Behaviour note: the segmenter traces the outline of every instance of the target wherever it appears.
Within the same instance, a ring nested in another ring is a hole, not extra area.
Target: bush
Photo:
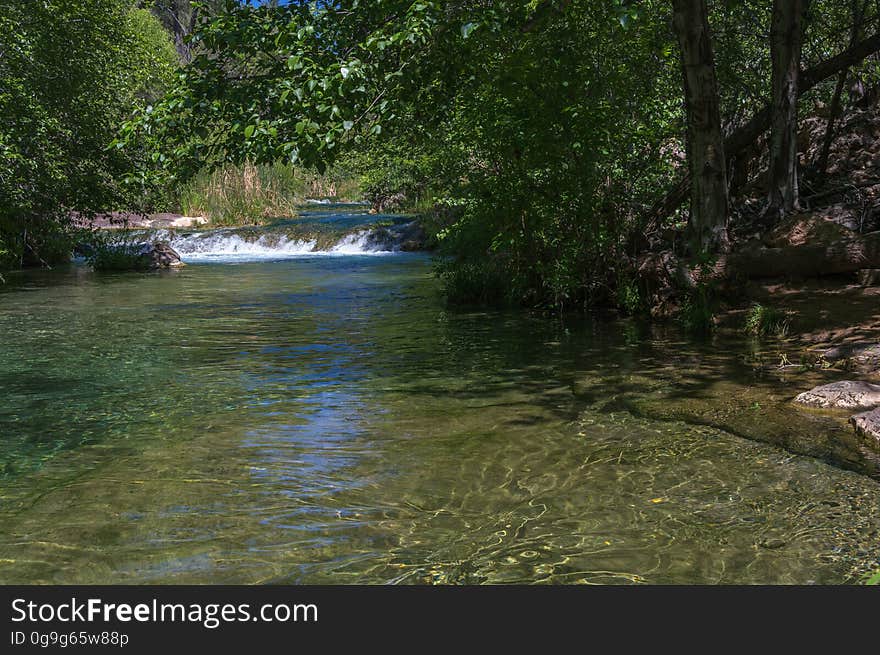
[[[513,304],[517,302],[517,292],[511,283],[504,265],[497,261],[488,261],[477,263],[458,262],[450,260],[440,261],[437,270],[437,276],[441,279],[444,291],[449,302],[456,305],[486,305]]]
[[[435,163],[430,153],[413,155],[410,148],[403,148],[393,145],[370,152],[364,161],[358,162],[363,171],[363,188],[365,197],[377,211],[424,211],[430,209],[434,203],[430,187],[434,174]]]
[[[131,234],[108,234],[95,231],[85,247],[87,252],[86,261],[97,271],[109,272],[130,271],[144,271],[149,270],[150,264],[149,259],[143,256],[143,241]]]
[[[704,287],[699,286],[689,293],[682,304],[678,319],[685,329],[693,334],[704,335],[710,333],[715,326],[716,301],[711,291]]]
[[[4,242],[3,235],[0,233],[0,270],[12,269],[17,264],[15,254],[10,248],[9,245]]]
[[[634,316],[645,312],[645,302],[642,296],[637,281],[622,277],[618,282],[616,290],[617,298],[617,306],[625,315]]]

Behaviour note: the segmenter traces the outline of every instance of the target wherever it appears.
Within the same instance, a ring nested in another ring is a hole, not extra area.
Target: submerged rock
[[[767,538],[760,541],[758,545],[763,548],[773,550],[781,548],[787,545],[784,540],[777,538]]]
[[[868,412],[861,413],[854,416],[850,419],[850,423],[852,424],[859,439],[859,450],[864,458],[872,462],[880,469],[880,409],[875,409]]]
[[[858,409],[870,409],[880,406],[880,385],[857,381],[843,381],[817,387],[809,391],[802,393],[795,398],[795,403],[807,406],[821,408]]]

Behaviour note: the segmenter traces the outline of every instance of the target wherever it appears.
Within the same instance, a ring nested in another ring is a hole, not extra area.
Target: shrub
[[[465,263],[446,260],[440,262],[437,268],[437,276],[441,279],[447,299],[453,305],[483,305],[514,304],[517,293],[512,286],[504,267],[500,262]]]
[[[682,304],[678,319],[684,328],[689,332],[696,334],[707,334],[715,328],[715,315],[716,303],[713,294],[705,286],[698,286],[688,294]]]
[[[772,307],[770,307],[756,303],[749,310],[744,328],[746,333],[758,337],[773,335],[782,337],[789,333],[790,325],[790,319],[789,314]]]
[[[643,312],[645,303],[643,299],[637,282],[633,280],[621,277],[617,284],[616,293],[617,297],[616,300],[618,308],[625,314],[630,316],[634,316]]]
[[[93,232],[85,248],[87,252],[86,261],[97,271],[112,272],[117,271],[144,271],[149,270],[150,263],[148,258],[143,256],[143,241],[132,234],[117,234],[109,235],[99,232]]]
[[[109,147],[121,121],[135,109],[162,95],[177,71],[176,56],[168,36],[148,12],[132,8],[131,0],[80,0],[76,2],[3,2],[0,20],[0,199],[0,267],[55,264],[69,258],[71,246],[70,215],[113,209],[142,200],[143,188],[124,185],[127,173],[146,156],[139,144],[127,151]]]

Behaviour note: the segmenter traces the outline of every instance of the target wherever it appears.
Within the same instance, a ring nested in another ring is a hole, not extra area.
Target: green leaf
[[[250,139],[253,135],[256,129],[255,125],[251,124],[246,127],[244,131],[244,135],[246,139]]]

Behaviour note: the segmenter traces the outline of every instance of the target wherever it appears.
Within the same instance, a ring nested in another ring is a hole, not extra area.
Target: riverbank
[[[743,329],[754,306],[772,307],[775,313],[785,319],[785,333],[774,339],[774,348],[778,353],[781,367],[793,370],[800,366],[817,370],[830,378],[844,374],[853,374],[871,381],[880,381],[880,286],[867,286],[850,276],[807,280],[797,282],[776,280],[754,281],[744,289],[743,298],[718,314],[718,326],[727,331]]]
[[[136,229],[160,229],[193,228],[208,226],[210,222],[208,218],[203,216],[186,216],[176,213],[155,213],[149,214],[129,212],[107,212],[88,218],[73,217],[73,226],[82,229],[117,230]]]

